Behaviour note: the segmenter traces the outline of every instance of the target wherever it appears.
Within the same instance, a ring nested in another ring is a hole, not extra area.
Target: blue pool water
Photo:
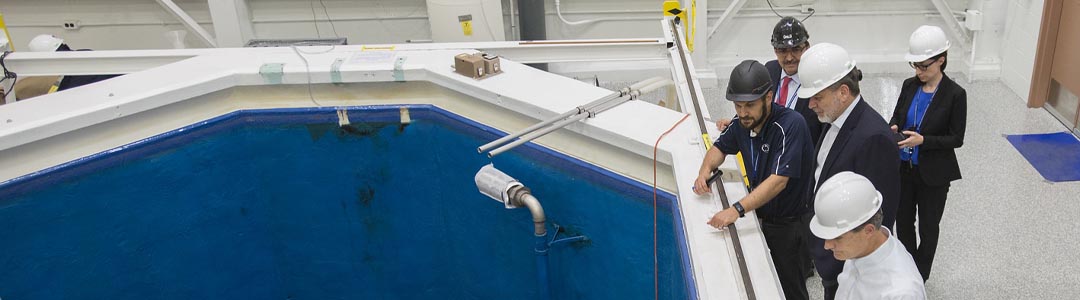
[[[477,192],[472,175],[491,160],[475,152],[476,147],[499,136],[494,130],[431,106],[409,106],[414,121],[405,127],[398,123],[398,105],[350,108],[351,126],[348,131],[338,127],[333,109],[255,110],[234,113],[0,184],[0,298],[11,299],[533,299],[539,296],[530,215],[526,209],[510,210]],[[525,183],[543,203],[549,221],[567,228],[563,236],[586,235],[589,240],[554,246],[548,262],[553,299],[653,299],[653,215],[652,188],[531,144],[493,159],[499,169]],[[661,191],[658,210],[659,295],[663,299],[687,299],[695,295],[673,196]]]

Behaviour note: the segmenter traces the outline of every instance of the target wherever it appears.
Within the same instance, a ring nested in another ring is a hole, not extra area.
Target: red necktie
[[[778,104],[781,106],[785,106],[786,108],[786,100],[788,99],[788,95],[787,93],[789,84],[792,79],[790,76],[785,76],[783,79],[780,90],[779,95]]]

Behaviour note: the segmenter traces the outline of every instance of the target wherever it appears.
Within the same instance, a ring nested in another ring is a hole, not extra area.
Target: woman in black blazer
[[[934,26],[922,26],[913,33],[910,40],[910,52],[906,57],[915,71],[915,76],[904,81],[890,124],[893,131],[899,131],[903,136],[899,143],[901,162],[901,197],[896,219],[896,235],[913,257],[924,280],[928,279],[937,245],[940,223],[951,181],[962,178],[954,149],[962,146],[966,127],[966,91],[942,72],[946,69],[949,43],[941,29]],[[918,215],[918,233],[921,243],[916,245],[915,219]]]

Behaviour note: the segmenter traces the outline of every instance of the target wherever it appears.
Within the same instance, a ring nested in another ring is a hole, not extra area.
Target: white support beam
[[[706,38],[711,38],[720,27],[729,20],[733,18],[738,11],[742,9],[746,2],[746,0],[733,0],[725,10],[721,16],[713,26],[709,30],[708,34]]]
[[[707,62],[708,46],[708,30],[707,19],[709,5],[707,0],[683,0],[683,6],[690,8],[691,13],[695,13],[694,21],[691,28],[694,28],[687,34],[692,35],[693,45],[693,49],[691,56],[693,61],[699,62],[696,72],[699,76],[706,75],[705,77],[712,79],[715,75]]]
[[[584,62],[635,61],[660,60],[666,59],[666,43],[656,39],[637,39],[594,43],[575,41],[548,41],[479,43],[475,49],[505,57],[516,62],[527,63],[551,63]]]
[[[208,0],[209,8],[215,32],[218,47],[243,47],[250,39],[255,38],[253,28],[251,14],[249,7],[246,0]]]
[[[201,53],[210,53],[212,52],[194,51],[200,49],[186,49],[184,50],[145,50],[123,51],[73,51],[51,52],[31,52],[25,51],[12,53],[5,60],[7,67],[21,77],[40,76],[73,75],[126,74],[153,68],[197,56]]]
[[[156,0],[164,9],[174,15],[190,32],[195,33],[196,36],[210,47],[218,47],[212,36],[205,30],[192,18],[171,0]]]
[[[635,61],[662,61],[668,58],[666,41],[655,39],[643,39],[621,40],[608,39],[604,40],[557,40],[524,42],[514,41],[463,43],[337,46],[338,48],[359,51],[366,49],[390,49],[401,51],[459,49],[463,52],[477,50],[495,54],[520,63],[553,63]],[[22,76],[124,74],[145,70],[197,56],[225,53],[240,52],[251,54],[274,51],[273,48],[222,48],[214,49],[134,50],[110,51],[24,52],[14,52],[5,59],[8,68]]]
[[[954,36],[954,40],[959,43],[962,48],[968,51],[975,51],[971,47],[971,40],[968,36],[964,28],[951,9],[945,0],[932,0],[935,7],[940,14],[949,30],[948,31]]]

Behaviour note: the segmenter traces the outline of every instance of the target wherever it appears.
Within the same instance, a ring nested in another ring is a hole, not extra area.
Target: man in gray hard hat
[[[904,246],[882,223],[884,217],[881,209],[883,196],[866,177],[849,171],[844,171],[832,176],[823,183],[816,194],[814,206],[815,214],[809,226],[814,235],[824,240],[824,248],[830,250],[836,259],[846,262],[838,277],[839,285],[834,299],[926,299],[924,284],[913,259]]]
[[[711,191],[707,180],[728,155],[742,151],[751,193],[729,208],[715,214],[707,223],[721,230],[752,211],[756,211],[786,299],[808,299],[804,275],[808,272],[806,259],[808,255],[807,238],[801,217],[809,212],[809,194],[813,181],[814,149],[805,121],[799,113],[774,103],[774,94],[769,74],[764,65],[752,60],[746,60],[735,67],[731,74],[725,98],[734,102],[738,114],[720,135],[706,154],[695,182],[695,192],[700,195]]]

